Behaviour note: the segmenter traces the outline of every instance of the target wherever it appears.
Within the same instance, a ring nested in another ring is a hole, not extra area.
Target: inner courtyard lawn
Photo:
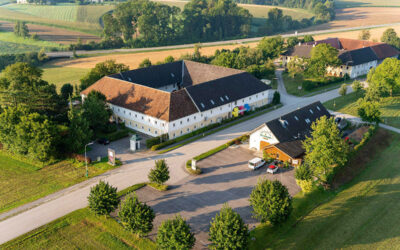
[[[134,249],[156,249],[155,243],[147,239],[137,237],[136,235],[124,229],[115,219],[104,216],[96,216],[87,207],[73,212],[50,223],[18,238],[4,244],[0,248],[11,249]],[[138,184],[131,187],[129,191],[133,191],[143,186],[143,184]]]
[[[400,95],[395,96],[383,98],[380,102],[380,110],[382,114],[382,122],[393,127],[400,128]],[[350,94],[336,98],[323,104],[326,108],[331,110],[349,114],[356,116],[358,116],[357,109],[358,108],[357,104],[357,100],[362,97],[362,93],[350,93]]]
[[[364,152],[366,159],[365,170],[348,184],[336,191],[326,192],[325,197],[312,197],[307,200],[314,201],[316,209],[295,221],[290,221],[279,227],[273,228],[267,224],[257,228],[254,233],[257,239],[252,245],[252,249],[270,248],[275,249],[335,249],[339,248],[348,249],[391,249],[400,247],[400,228],[398,224],[400,218],[400,135],[388,131],[385,137],[373,137],[370,142],[382,144],[376,152]],[[297,203],[303,198],[301,194],[294,199],[294,214],[301,213]],[[334,194],[332,199],[328,194]]]
[[[16,207],[35,200],[82,181],[86,180],[85,173],[85,167],[83,163],[75,163],[70,160],[65,160],[52,165],[41,167],[19,160],[12,158],[7,154],[0,151],[0,213],[7,211]],[[104,161],[89,165],[89,178],[105,172],[113,167]]]

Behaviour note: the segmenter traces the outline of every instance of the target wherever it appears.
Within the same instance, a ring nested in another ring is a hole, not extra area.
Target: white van
[[[255,170],[261,167],[265,164],[265,161],[262,159],[258,157],[257,157],[253,159],[248,162],[248,167],[253,170]]]

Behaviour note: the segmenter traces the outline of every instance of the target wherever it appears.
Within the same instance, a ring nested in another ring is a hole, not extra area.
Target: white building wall
[[[249,148],[252,149],[260,150],[260,142],[263,141],[268,143],[272,145],[272,144],[276,144],[279,143],[278,139],[277,139],[266,125],[263,126],[263,127],[257,130],[250,135],[249,144]]]

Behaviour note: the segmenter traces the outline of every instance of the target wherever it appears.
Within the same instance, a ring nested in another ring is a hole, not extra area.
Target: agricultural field
[[[71,5],[43,6],[37,5],[23,5],[12,4],[0,7],[0,19],[9,21],[22,20],[27,22],[65,28],[92,34],[99,35],[101,32],[100,18],[106,13],[112,10],[115,6],[107,5],[83,5],[85,6]]]
[[[335,4],[336,8],[343,8],[362,7],[400,7],[400,0],[335,0]]]
[[[400,178],[399,172],[400,150],[400,135],[381,129],[360,152],[356,162],[352,162],[352,168],[357,170],[358,175],[350,183],[346,184],[336,191],[323,191],[312,193],[307,197],[298,196],[294,197],[294,205],[293,216],[297,216],[296,220],[291,220],[278,228],[274,228],[267,224],[258,227],[251,233],[258,239],[251,243],[251,249],[367,249],[390,249],[400,245],[400,228],[398,224],[400,217]],[[305,202],[302,203],[309,206],[298,207],[298,202],[301,198],[314,203],[314,208]],[[311,212],[300,211],[311,209]]]
[[[38,166],[24,160],[15,159],[0,150],[0,213],[11,209],[26,203],[30,202],[67,187],[85,180],[85,167],[83,163],[74,163],[70,160],[66,160],[47,166]],[[114,168],[104,161],[90,165],[89,170],[89,177],[93,177]]]
[[[380,102],[380,108],[382,115],[383,123],[400,129],[400,96],[389,97],[383,98]],[[357,110],[358,106],[357,101],[360,96],[356,93],[352,93],[345,96],[342,96],[324,103],[327,108],[331,110],[353,115],[358,117]]]
[[[29,38],[24,38],[16,36],[13,32],[0,32],[0,54],[18,53],[22,53],[34,51],[39,51],[43,48],[48,51],[52,48],[62,49],[64,47],[56,43],[46,41],[36,40]]]
[[[78,86],[80,83],[79,79],[80,80],[85,74],[91,70],[87,68],[60,67],[44,66],[43,69],[42,67],[43,71],[42,79],[52,84],[56,85],[58,92],[61,88],[63,84],[68,83],[72,84],[73,85],[77,84]]]
[[[50,223],[20,237],[4,244],[0,248],[11,249],[101,249],[156,249],[156,245],[148,239],[140,238],[134,234],[126,230],[113,218],[106,216],[97,216],[87,208],[85,208],[73,212]],[[144,185],[138,184],[129,189],[133,191]]]

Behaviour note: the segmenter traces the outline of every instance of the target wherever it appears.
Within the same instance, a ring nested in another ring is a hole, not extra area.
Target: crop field
[[[342,8],[361,7],[400,7],[400,0],[335,0],[335,6],[338,8]]]
[[[101,31],[100,21],[101,16],[114,8],[114,6],[104,5],[94,6],[88,5],[84,6],[72,5],[43,6],[10,4],[5,6],[0,6],[0,19],[5,20],[21,20],[33,23],[65,28],[80,31],[97,34]]]
[[[48,51],[51,48],[63,48],[59,44],[51,42],[45,41],[40,41],[34,40],[30,38],[24,38],[15,36],[13,32],[0,32],[0,54],[7,54],[22,53],[34,51],[39,51],[43,48]]]
[[[32,164],[28,162],[12,158],[7,154],[0,151],[0,212],[6,211],[28,202],[35,200],[82,181],[86,180],[85,173],[85,167],[83,163],[74,163],[71,161],[62,161],[52,165],[41,167]],[[113,167],[105,162],[93,163],[89,168],[89,176],[92,177],[105,172]]]

